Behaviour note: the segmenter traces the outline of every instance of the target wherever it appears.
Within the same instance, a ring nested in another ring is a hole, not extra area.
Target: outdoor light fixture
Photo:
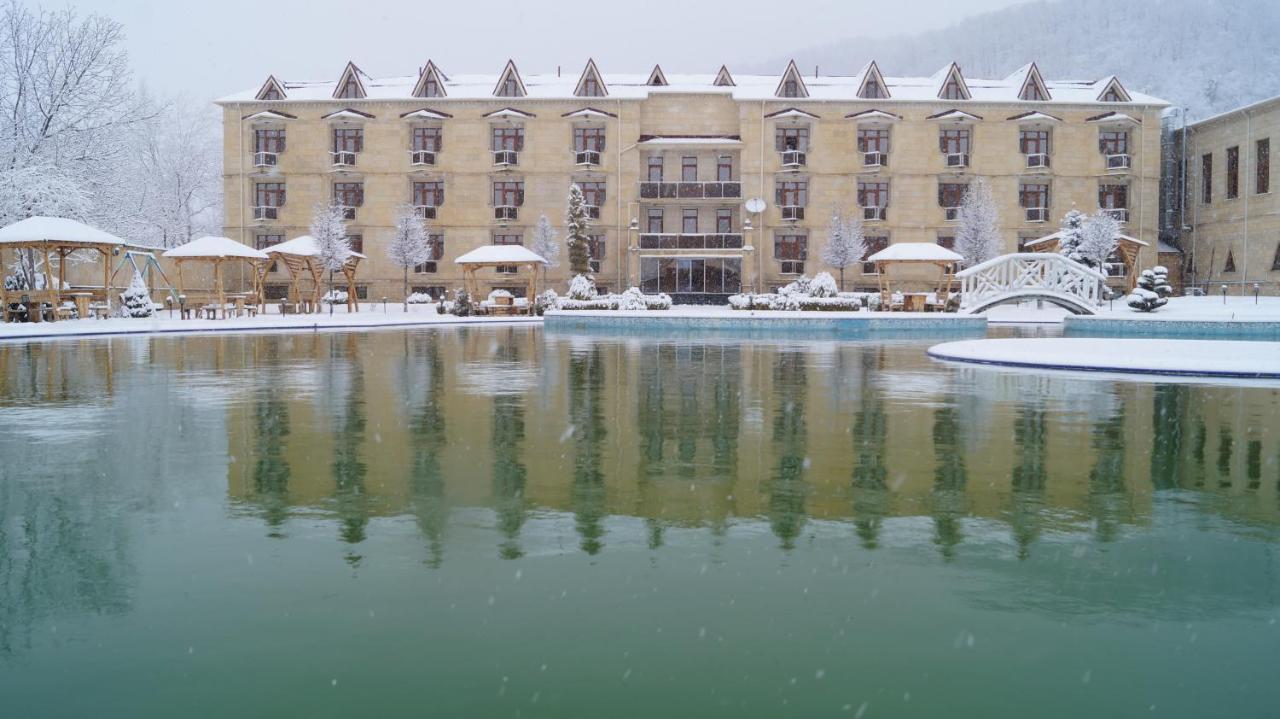
[[[1225,283],[1221,286],[1221,290],[1223,298],[1224,306],[1226,303],[1228,287]]]
[[[1259,283],[1254,283],[1253,288],[1255,296],[1255,305],[1258,304],[1259,299],[1260,285]]]

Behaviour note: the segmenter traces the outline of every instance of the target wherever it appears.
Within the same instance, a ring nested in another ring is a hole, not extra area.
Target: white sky
[[[602,0],[593,3],[542,0],[217,0],[42,0],[47,7],[71,3],[83,13],[101,12],[124,24],[136,76],[154,90],[165,93],[184,92],[200,100],[260,85],[269,72],[289,81],[335,79],[349,58],[372,76],[411,74],[431,58],[447,73],[499,72],[507,57],[513,57],[523,73],[548,72],[562,64],[565,72],[578,73],[591,55],[605,72],[646,72],[658,61],[667,72],[713,72],[723,63],[740,66],[777,57],[818,44],[869,35],[912,33],[944,26],[962,17],[1015,4],[1026,0],[642,0],[618,4]],[[857,68],[832,68],[823,71],[853,73]]]

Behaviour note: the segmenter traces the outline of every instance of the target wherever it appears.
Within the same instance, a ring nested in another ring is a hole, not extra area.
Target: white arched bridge
[[[959,272],[957,276],[961,281],[961,313],[976,314],[1001,304],[1030,300],[1043,300],[1059,306],[1075,314],[1095,314],[1101,303],[1106,278],[1102,273],[1057,253],[1040,252],[1002,255]]]

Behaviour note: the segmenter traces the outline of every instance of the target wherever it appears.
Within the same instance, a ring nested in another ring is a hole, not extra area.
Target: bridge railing
[[[1057,253],[1014,253],[1000,256],[961,271],[956,275],[961,281],[961,309],[979,307],[996,298],[1007,296],[1046,294],[1074,299],[1082,305],[1092,308],[1101,304],[1106,278],[1102,273]]]

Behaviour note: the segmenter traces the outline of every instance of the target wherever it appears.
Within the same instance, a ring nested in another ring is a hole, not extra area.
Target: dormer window
[[[519,97],[519,85],[515,78],[509,77],[504,80],[498,94],[502,97]]]
[[[436,98],[441,97],[441,88],[438,80],[434,74],[429,76],[424,80],[423,89],[424,96],[428,98]]]
[[[260,97],[261,100],[268,101],[282,100],[283,98],[277,87],[273,86],[270,86],[265,89]]]
[[[600,97],[604,96],[599,82],[594,75],[589,75],[583,79],[581,96],[588,97]]]
[[[1048,99],[1045,95],[1043,90],[1039,84],[1033,83],[1029,83],[1021,94],[1020,99],[1026,101],[1047,101]]]
[[[351,76],[343,86],[337,96],[339,99],[359,99],[363,97],[359,83]]]
[[[1124,102],[1123,98],[1120,94],[1118,90],[1113,87],[1105,91],[1101,97],[1101,102]]]
[[[941,99],[952,100],[963,100],[967,99],[965,95],[958,79],[952,76],[943,87],[941,95]]]
[[[865,99],[883,99],[888,98],[884,88],[878,81],[873,80],[864,85],[860,98]]]
[[[509,60],[495,88],[494,95],[498,97],[524,97],[526,94],[524,86],[513,61]]]
[[[793,78],[789,78],[784,81],[783,86],[782,96],[788,98],[795,98],[800,97],[799,82]]]

